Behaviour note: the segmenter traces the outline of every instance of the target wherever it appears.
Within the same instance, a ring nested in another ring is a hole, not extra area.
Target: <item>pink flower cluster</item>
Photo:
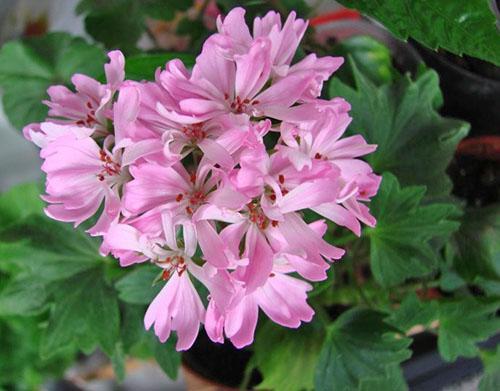
[[[307,281],[324,281],[331,261],[340,259],[345,252],[322,239],[328,226],[322,218],[309,224],[304,221],[302,211],[310,210],[360,235],[360,222],[373,227],[376,222],[365,203],[376,194],[380,181],[368,164],[358,158],[375,150],[376,146],[367,144],[361,136],[341,137],[350,122],[349,104],[341,98],[319,99],[323,84],[343,62],[343,58],[309,55],[292,65],[292,60],[308,24],[291,13],[283,25],[278,14],[272,11],[254,21],[252,34],[245,23],[243,9],[235,8],[223,19],[217,21],[217,32],[208,38],[191,71],[179,60],[173,60],[156,73],[154,82],[124,81],[124,57],[118,50],[109,53],[110,62],[105,67],[107,83],[103,84],[83,75],[73,75],[74,92],[62,86],[50,87],[49,118],[41,124],[31,124],[24,129],[25,136],[41,147],[42,169],[46,174],[46,213],[54,219],[79,224],[97,214],[97,223],[87,231],[94,236],[103,236],[102,253],[115,255],[123,266],[149,261],[162,269],[161,275],[166,284],[145,313],[145,328],[153,327],[160,341],[167,341],[172,330],[177,332],[177,350],[191,348],[202,322],[208,335],[214,342],[223,342],[226,336],[238,349],[252,343],[260,309],[273,321],[283,326],[294,328],[312,319],[314,312],[307,302],[307,292],[313,288]],[[193,277],[209,290],[208,305],[206,309],[193,284]]]

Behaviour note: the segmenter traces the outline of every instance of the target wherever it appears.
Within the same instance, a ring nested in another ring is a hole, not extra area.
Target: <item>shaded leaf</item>
[[[85,270],[93,268],[97,265],[102,264],[106,258],[99,256],[97,243],[80,230],[74,230],[71,226],[50,220],[47,216],[33,215],[11,225],[6,229],[0,231],[0,269],[2,264],[13,265],[30,273],[40,281],[53,281],[63,279]]]
[[[479,391],[495,391],[500,389],[500,345],[497,345],[496,350],[492,351],[481,351],[481,358],[483,362],[484,368],[484,373],[479,385]]]
[[[26,316],[38,314],[43,309],[47,296],[45,286],[39,282],[29,277],[23,277],[14,279],[8,283],[6,287],[0,291],[0,316],[11,316],[13,315]]]
[[[256,387],[260,389],[291,390],[310,390],[314,388],[314,374],[324,336],[324,330],[316,323],[302,325],[298,330],[284,328],[268,321],[258,332],[254,346],[256,363],[263,377],[263,381]],[[293,357],[298,357],[294,361]]]
[[[385,286],[391,286],[402,282],[411,277],[423,276],[430,273],[436,268],[438,256],[435,250],[431,245],[430,240],[437,237],[447,237],[459,227],[459,223],[450,219],[458,215],[459,211],[453,204],[444,204],[436,203],[424,206],[420,204],[426,189],[422,187],[412,187],[400,188],[398,181],[393,175],[385,173],[378,194],[372,201],[370,208],[377,221],[376,227],[368,231],[370,243],[371,268],[376,281]]]
[[[66,280],[59,282],[54,290],[54,306],[52,310],[47,329],[45,330],[41,348],[42,357],[49,357],[58,352],[65,349],[69,346],[77,346],[86,351],[90,351],[99,345],[109,356],[113,355],[119,335],[119,319],[118,302],[114,290],[104,281],[102,270],[99,268],[78,274]]]
[[[183,61],[186,67],[194,66],[195,56],[187,53],[164,53],[162,54],[143,54],[129,57],[127,59],[125,67],[127,79],[138,80],[154,80],[156,70],[160,67],[164,67],[167,62],[177,58]]]
[[[362,382],[378,382],[383,380],[390,374],[391,367],[410,357],[411,353],[408,348],[410,340],[397,334],[394,329],[383,321],[383,314],[370,310],[353,308],[340,316],[328,329],[327,336],[322,348],[316,370],[315,383],[315,389],[319,391],[326,390],[357,390],[362,389]]]
[[[403,332],[407,332],[412,326],[419,325],[427,326],[432,321],[438,318],[438,303],[434,301],[421,302],[413,291],[406,296],[399,307],[393,310],[385,320],[388,323],[396,327]]]
[[[31,214],[42,214],[43,204],[40,198],[40,191],[36,183],[27,183],[12,187],[10,190],[0,195],[0,223],[2,227],[6,227],[9,224],[18,220],[25,218]]]
[[[466,54],[492,62],[500,66],[500,42],[496,25],[496,18],[489,6],[488,1],[482,0],[469,0],[465,1],[447,0],[434,1],[430,0],[338,0],[342,4],[351,8],[355,8],[368,15],[378,20],[394,34],[398,37],[404,39],[411,37],[432,49],[443,48],[459,55]]]
[[[126,374],[125,359],[125,354],[123,345],[124,344],[120,341],[115,344],[115,348],[111,356],[111,361],[114,373],[118,381],[121,382],[124,380]]]
[[[401,391],[408,390],[408,386],[404,377],[403,372],[400,366],[396,364],[393,364],[388,366],[384,377],[372,379],[361,380],[360,390],[365,391],[383,390],[386,391]]]
[[[441,303],[439,307],[439,317],[440,325],[439,329],[438,346],[441,356],[447,361],[453,361],[460,356],[469,357],[475,357],[479,352],[476,344],[497,333],[500,328],[500,319],[495,316],[496,312],[500,307],[500,302],[485,302],[470,298],[467,298],[462,300],[448,303]]]
[[[84,21],[85,25],[85,30],[97,41],[101,42],[109,49],[120,49],[126,53],[131,53],[136,51],[136,45],[144,30],[144,26],[141,12],[140,2],[132,0],[115,0],[104,2],[96,2],[96,5],[87,9],[90,11],[86,16]]]
[[[124,277],[117,281],[115,285],[116,289],[118,290],[120,299],[128,303],[135,304],[145,304],[149,305],[162,288],[162,284],[157,284],[153,286],[153,282],[158,275],[160,269],[153,265],[139,265],[139,267],[129,273]]]
[[[41,389],[42,383],[48,378],[58,378],[62,377],[65,370],[75,359],[76,351],[69,351],[63,355],[59,354],[48,360],[41,359],[39,355],[39,348],[41,336],[40,329],[40,323],[45,319],[38,316],[36,317],[20,317],[5,319],[0,319],[0,389],[4,386],[9,390],[36,390]]]
[[[500,284],[500,205],[491,205],[483,208],[471,208],[466,211],[463,217],[461,226],[453,238],[455,253],[453,260],[453,265],[462,278],[471,283],[477,283],[482,284],[486,281],[495,281]]]
[[[395,76],[397,71],[392,67],[392,56],[389,48],[372,37],[360,35],[347,38],[341,41],[338,45],[333,48],[332,52],[346,58],[349,56],[350,60],[354,62],[356,66],[363,75],[373,83],[378,86],[391,82]],[[350,85],[355,84],[351,63],[347,61],[334,75]]]
[[[152,341],[153,347],[153,353],[156,360],[159,365],[169,378],[173,380],[176,380],[178,376],[178,373],[181,362],[181,357],[180,353],[175,350],[176,339],[173,335],[163,344],[158,341],[157,337],[150,333]]]
[[[451,182],[445,172],[452,158],[458,143],[468,133],[469,125],[462,121],[441,117],[436,111],[442,99],[437,74],[433,71],[424,71],[414,82],[407,76],[401,77],[393,83],[377,86],[358,70],[355,64],[351,62],[356,85],[355,90],[335,77],[330,84],[330,96],[342,96],[352,105],[351,113],[353,120],[347,132],[363,135],[368,142],[378,145],[377,151],[367,156],[367,160],[376,172],[382,173],[388,171],[396,175],[403,185],[426,185],[428,197],[438,197],[447,196],[451,190]]]
[[[97,0],[82,0],[77,7],[77,13],[86,16],[84,20],[86,31],[96,40],[103,43],[109,49],[120,49],[128,54],[138,52],[137,43],[146,31],[146,18],[162,20],[172,20],[179,11],[185,11],[194,5],[191,0],[178,0],[174,1],[164,0],[109,0],[105,1]],[[108,27],[113,25],[113,29]]]
[[[19,129],[31,122],[39,122],[45,120],[48,109],[41,101],[48,98],[46,91],[49,86],[55,84],[69,84],[70,78],[74,73],[83,73],[95,78],[101,74],[105,56],[101,49],[86,42],[82,39],[73,37],[65,33],[50,33],[41,37],[7,42],[0,51],[0,86],[4,89],[3,100],[4,110],[9,120],[13,126]]]

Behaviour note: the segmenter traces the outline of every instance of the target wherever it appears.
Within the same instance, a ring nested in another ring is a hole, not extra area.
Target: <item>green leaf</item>
[[[125,361],[125,354],[123,345],[124,344],[120,341],[115,344],[115,348],[111,357],[111,361],[114,373],[119,382],[122,382],[124,379],[126,374]]]
[[[291,12],[291,11],[295,11],[299,17],[303,18],[307,18],[310,14],[311,12],[311,8],[305,0],[282,0],[281,3],[285,9],[286,13],[284,14],[287,14]]]
[[[385,320],[388,323],[396,327],[403,332],[407,332],[412,326],[419,325],[427,326],[432,321],[438,318],[438,304],[434,301],[423,302],[418,299],[416,294],[413,292],[406,296],[399,307],[393,310]]]
[[[7,42],[0,51],[0,85],[4,90],[3,100],[4,110],[9,120],[15,128],[20,129],[28,123],[43,121],[47,114],[47,108],[41,101],[48,98],[46,91],[49,86],[55,84],[69,84],[71,75],[75,73],[83,73],[95,78],[102,73],[102,67],[105,60],[104,54],[100,48],[90,45],[80,38],[75,38],[65,33],[51,33],[41,37]]]
[[[500,345],[497,346],[495,351],[481,351],[481,358],[483,362],[484,370],[484,374],[480,382],[479,387],[479,391],[497,391],[500,387]]]
[[[31,214],[42,214],[43,204],[40,198],[40,191],[37,184],[33,183],[27,183],[12,187],[10,190],[0,195],[0,223],[2,227],[5,227],[11,223],[21,219],[25,218]]]
[[[120,299],[128,303],[135,304],[145,304],[149,305],[159,292],[163,286],[162,284],[151,285],[158,275],[160,269],[153,265],[139,265],[139,267],[130,272],[124,277],[117,281],[115,285],[116,289],[118,290]]]
[[[109,49],[117,48],[128,54],[138,52],[137,45],[139,40],[146,31],[146,17],[155,19],[166,20],[170,20],[174,18],[178,11],[185,11],[193,6],[193,2],[186,0],[178,0],[174,1],[166,0],[109,0],[105,1],[97,0],[82,0],[79,4],[77,8],[78,13],[85,16],[84,22],[86,31],[96,40],[103,43]]]
[[[260,389],[285,390],[310,390],[314,388],[314,373],[324,336],[324,330],[315,323],[302,325],[298,330],[287,329],[268,321],[258,332],[254,346],[256,364],[263,377],[263,381],[256,387]],[[301,358],[296,360],[290,359],[293,357]]]
[[[150,332],[153,348],[153,353],[156,360],[159,365],[169,378],[173,380],[176,380],[178,376],[178,373],[181,362],[181,357],[180,353],[175,350],[176,339],[175,336],[171,336],[164,344],[160,343],[157,338],[152,332]]]
[[[2,290],[0,292],[0,316],[13,316],[11,315],[28,316],[38,314],[43,309],[47,296],[45,286],[38,281],[28,277],[21,278],[17,278],[9,282],[7,286]]]
[[[401,391],[408,390],[408,386],[404,377],[402,370],[400,366],[396,364],[393,364],[388,366],[384,377],[373,379],[362,379],[360,385],[360,391],[372,391],[376,390],[393,391]]]
[[[449,0],[434,1],[430,0],[340,0],[339,2],[350,8],[355,8],[368,15],[378,20],[394,34],[403,40],[411,37],[432,49],[443,48],[459,55],[466,54],[486,60],[500,66],[500,42],[496,25],[496,19],[486,0],[469,0],[465,1]]]
[[[459,275],[454,266],[454,257],[455,255],[452,250],[452,244],[450,240],[444,247],[444,255],[442,261],[439,266],[440,270],[439,286],[443,291],[450,292],[461,288],[466,286],[466,281]]]
[[[122,307],[122,323],[120,327],[121,340],[122,340],[125,351],[132,351],[135,345],[145,345],[149,335],[144,331],[144,313],[146,312],[146,308],[141,305],[134,305],[128,304],[123,306]]]
[[[195,56],[187,53],[164,53],[162,54],[144,54],[128,57],[125,66],[127,80],[128,79],[137,80],[154,80],[156,68],[165,66],[166,62],[177,58],[183,61],[186,66],[189,67],[193,66],[195,61]]]
[[[481,208],[469,208],[464,215],[462,224],[458,232],[453,236],[456,254],[453,259],[453,264],[460,276],[470,283],[477,283],[482,286],[488,280],[500,283],[500,205],[496,204]]]
[[[343,96],[352,106],[351,114],[353,119],[348,132],[364,135],[367,142],[378,145],[377,151],[367,156],[368,161],[376,172],[382,173],[388,171],[394,173],[403,185],[426,185],[428,197],[447,196],[451,190],[451,182],[446,173],[448,165],[452,158],[458,142],[467,134],[469,126],[466,122],[441,117],[437,112],[437,105],[442,101],[437,74],[433,71],[426,71],[413,81],[407,76],[401,77],[392,84],[376,85],[360,72],[354,62],[351,63],[356,84],[355,90],[335,77],[330,84],[330,96]]]
[[[496,316],[496,312],[500,307],[500,302],[485,302],[470,298],[467,298],[459,301],[446,303],[441,303],[439,307],[439,319],[440,325],[439,329],[438,346],[441,356],[447,361],[453,361],[460,356],[469,357],[473,357],[477,355],[479,351],[476,344],[486,339],[500,330],[500,319]]]
[[[188,36],[190,40],[190,46],[196,50],[201,50],[204,41],[208,38],[209,34],[203,21],[199,19],[193,20],[187,16],[181,19],[177,25],[176,31],[177,35]]]
[[[140,2],[132,0],[115,0],[106,2],[96,2],[96,6],[92,7],[90,12],[86,16],[84,22],[86,31],[97,41],[103,43],[109,49],[120,49],[126,53],[131,53],[136,51],[136,45],[144,30],[143,19]]]
[[[76,275],[66,280],[59,282],[54,289],[54,304],[47,329],[45,330],[41,348],[42,357],[48,357],[70,346],[77,346],[85,351],[90,351],[99,345],[109,356],[113,355],[119,335],[119,316],[118,303],[115,292],[103,278],[103,272],[101,268],[97,268]]]
[[[34,278],[47,282],[63,279],[85,270],[93,268],[97,265],[102,264],[105,259],[99,255],[97,243],[81,230],[75,230],[66,224],[53,221],[44,216],[33,215],[12,224],[6,229],[0,231],[0,269],[2,264],[13,265],[32,274]]]
[[[44,360],[39,357],[40,333],[40,322],[44,320],[42,317],[16,317],[7,319],[0,319],[0,371],[0,388],[4,386],[9,390],[39,390],[47,378],[58,378],[62,377],[65,370],[75,358],[76,351],[71,351],[64,355],[57,355],[49,360]]]
[[[443,204],[419,205],[426,190],[422,187],[412,187],[400,188],[398,181],[393,175],[386,173],[383,177],[380,189],[376,197],[371,201],[371,211],[377,219],[377,224],[375,228],[368,230],[370,241],[371,269],[376,281],[385,286],[390,286],[398,284],[411,277],[417,277],[426,275],[432,272],[437,265],[438,256],[430,243],[431,239],[448,236],[459,227],[459,223],[450,219],[458,214],[458,209],[452,204]]]
[[[384,380],[391,372],[391,367],[409,358],[411,354],[409,349],[410,339],[397,334],[395,330],[383,321],[383,314],[376,311],[354,308],[342,314],[329,328],[326,339],[323,345],[316,371],[315,382],[315,389],[319,391],[328,390],[359,390],[363,388],[362,382],[371,382]]]
[[[193,0],[176,0],[175,2],[167,0],[142,0],[141,3],[144,13],[148,16],[155,19],[166,20],[170,20],[174,18],[177,11],[186,11],[193,6]]]
[[[332,51],[336,55],[347,57],[349,56],[361,73],[373,83],[378,86],[388,83],[392,81],[397,71],[392,67],[392,57],[390,49],[375,39],[369,36],[354,36],[341,41]],[[350,85],[354,85],[354,78],[352,69],[349,62],[336,71],[335,76],[339,78]]]

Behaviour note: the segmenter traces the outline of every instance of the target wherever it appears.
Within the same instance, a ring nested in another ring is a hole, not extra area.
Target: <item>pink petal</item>
[[[207,308],[204,325],[205,330],[209,338],[214,342],[219,343],[223,343],[224,341],[223,331],[224,327],[224,318],[223,314],[219,311],[217,306],[214,300],[210,300]]]
[[[131,251],[142,252],[143,249],[139,241],[141,234],[137,229],[130,225],[124,224],[113,224],[110,228],[106,236],[106,242],[108,246],[112,249],[127,250]]]
[[[269,78],[271,68],[270,59],[270,43],[268,39],[260,38],[253,43],[247,54],[234,56],[236,64],[235,95],[243,99],[247,98],[251,99],[254,95],[260,91]]]
[[[199,331],[199,325],[204,321],[205,311],[202,302],[187,273],[183,273],[179,278],[180,282],[176,294],[179,298],[176,301],[177,308],[174,308],[175,315],[172,319],[172,329],[176,330],[178,339],[176,346],[176,351],[181,351],[189,349],[195,341]]]
[[[104,65],[106,77],[109,86],[114,90],[116,90],[125,78],[125,60],[123,55],[120,50],[115,50],[108,53],[108,55],[110,62]]]
[[[234,8],[225,16],[222,22],[220,16],[218,17],[217,22],[217,28],[220,33],[229,36],[233,42],[234,41],[236,45],[245,47],[249,47],[252,42],[252,38],[244,18],[245,12],[244,8],[238,7]]]
[[[91,236],[104,235],[108,230],[113,222],[117,221],[120,213],[121,205],[120,199],[116,193],[112,189],[106,188],[105,198],[104,209],[99,219],[95,225],[87,231]]]
[[[312,210],[330,220],[341,226],[343,226],[349,229],[359,237],[361,234],[361,227],[358,220],[353,213],[350,212],[342,206],[335,203],[327,203],[312,208]]]
[[[280,115],[284,109],[289,107],[295,103],[300,97],[308,85],[313,76],[308,72],[298,72],[280,80],[264,91],[255,98],[260,103],[255,106],[268,116],[280,119]]]
[[[217,268],[225,268],[230,264],[225,254],[225,246],[218,234],[208,221],[201,220],[196,223],[196,228],[199,245],[207,262]]]
[[[264,236],[256,226],[252,224],[247,231],[245,245],[245,255],[249,260],[248,266],[238,269],[237,274],[239,279],[244,282],[248,292],[251,292],[265,283],[269,277],[273,264],[273,253],[271,248],[267,242]]]
[[[226,169],[231,169],[235,164],[233,159],[226,149],[224,149],[221,145],[214,141],[209,139],[205,139],[198,143],[199,148],[202,150],[205,155],[212,163],[217,164]]]
[[[320,254],[329,259],[339,259],[344,255],[345,251],[326,242],[315,232],[295,213],[290,213],[285,216],[285,222],[279,225],[280,232],[282,233],[291,248],[296,248],[306,251],[309,256],[313,257],[318,254]]]
[[[258,306],[252,295],[248,295],[231,311],[226,315],[225,326],[225,332],[228,338],[230,339],[234,346],[240,349],[251,344],[254,339],[254,335],[258,319]]]
[[[266,314],[275,322],[283,326],[288,327],[296,328],[300,326],[301,322],[309,322],[312,318],[314,314],[313,310],[307,303],[307,292],[313,288],[308,284],[295,278],[278,273],[275,276],[270,278],[268,283],[260,290],[255,294],[258,304]]]
[[[328,263],[324,262],[317,263],[304,257],[292,254],[287,253],[282,255],[296,271],[302,276],[307,279],[311,281],[320,281],[325,280],[327,276],[326,272],[330,267]]]
[[[285,195],[279,205],[282,213],[287,213],[295,211],[314,207],[327,202],[335,200],[338,192],[338,181],[329,179],[318,179],[318,180],[306,182],[298,186]]]

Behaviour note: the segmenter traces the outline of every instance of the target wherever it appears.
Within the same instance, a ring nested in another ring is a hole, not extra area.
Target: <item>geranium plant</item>
[[[189,350],[203,333],[215,344],[229,344],[252,353],[241,387],[256,386],[265,389],[406,389],[401,364],[411,357],[411,336],[424,330],[438,334],[438,350],[445,361],[481,355],[487,365],[483,388],[494,382],[500,359],[498,351],[480,349],[477,344],[499,331],[500,268],[493,244],[498,241],[498,207],[469,208],[451,194],[452,184],[446,172],[458,143],[468,133],[467,123],[440,116],[437,111],[442,102],[436,74],[422,65],[416,74],[402,74],[391,65],[389,49],[366,37],[336,43],[318,41],[306,21],[289,7],[305,14],[313,11],[301,2],[275,2],[246,10],[225,2],[186,3],[138,2],[130,1],[82,1],[78,7],[89,33],[108,48],[107,59],[101,46],[61,33],[6,43],[0,53],[0,82],[6,114],[14,126],[22,128],[24,137],[40,148],[45,185],[25,184],[0,196],[0,326],[3,349],[13,366],[0,364],[0,384],[32,387],[42,381],[45,373],[60,373],[79,353],[100,349],[109,356],[118,379],[125,377],[125,357],[154,357],[170,378],[176,378],[182,351]],[[136,45],[145,28],[152,36],[154,46],[163,46],[151,27],[153,22],[164,19],[175,32],[173,45],[192,44],[181,52],[140,52]],[[102,20],[120,23],[116,32],[105,33]],[[252,372],[260,375],[260,384],[250,384]],[[26,345],[24,330],[31,336],[29,349],[17,349]]]

